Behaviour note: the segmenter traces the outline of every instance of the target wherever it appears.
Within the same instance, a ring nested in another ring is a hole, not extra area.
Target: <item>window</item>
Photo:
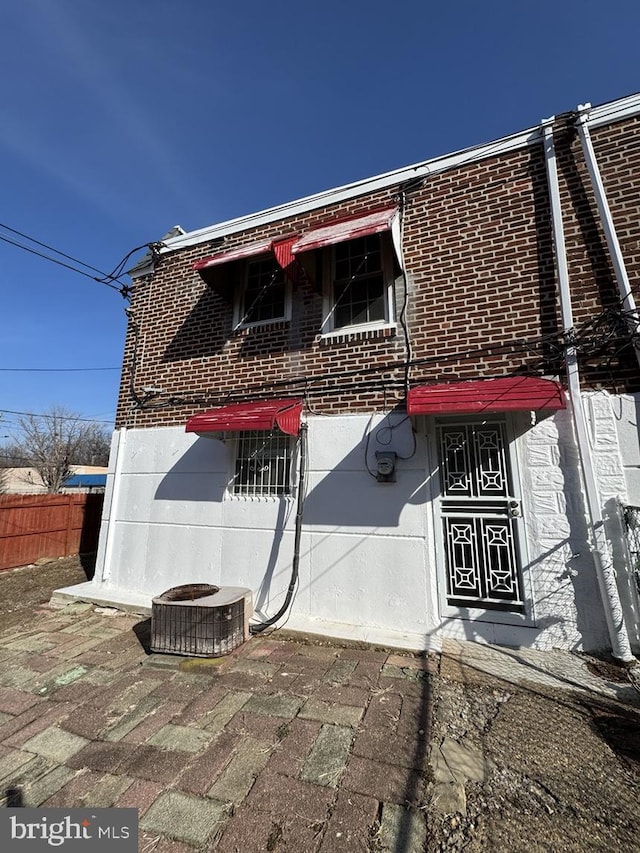
[[[325,318],[322,329],[323,333],[354,327],[379,326],[393,322],[392,298],[393,262],[389,242],[385,235],[372,234],[334,245],[329,251],[331,255],[328,280],[325,289]]]
[[[255,431],[239,433],[236,445],[235,470],[230,490],[232,494],[249,496],[284,495],[291,493],[290,477],[293,439],[277,428],[272,431]]]
[[[282,269],[273,257],[263,258],[247,261],[244,268],[243,285],[241,289],[241,296],[236,306],[235,327],[242,327],[290,319],[290,300],[289,287]]]

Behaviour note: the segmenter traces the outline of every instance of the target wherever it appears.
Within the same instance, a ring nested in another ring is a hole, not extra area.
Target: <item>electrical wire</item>
[[[401,268],[404,288],[403,303],[399,316],[400,325],[403,331],[405,343],[405,355],[406,353],[404,372],[405,396],[409,393],[410,375],[412,355],[412,347],[407,320],[407,314],[409,298],[409,288],[408,277],[406,271],[406,264],[402,263]],[[399,208],[400,224],[400,246],[404,245],[404,232],[406,201],[406,188],[401,191]]]
[[[11,227],[3,223],[0,223],[0,228],[1,228],[23,238],[41,247],[54,252],[59,255],[99,274],[105,277],[105,272],[99,269],[59,250],[25,233]]]
[[[60,372],[93,372],[116,371],[122,370],[120,367],[68,368],[12,368],[0,367],[0,372],[33,372],[37,373]]]
[[[163,244],[157,241],[143,244],[129,251],[109,274],[48,244],[3,223],[0,223],[0,228],[24,239],[61,257],[73,262],[74,266],[1,234],[0,240],[4,242],[83,276],[117,291],[125,298],[129,296],[131,288],[129,284],[120,280],[121,276],[130,257],[145,248],[150,250],[153,258],[157,258],[159,249]],[[91,270],[100,276],[91,275],[87,270]],[[79,268],[78,266],[86,267],[86,271]]]
[[[292,393],[299,387],[304,386],[306,398],[325,396],[329,394],[367,390],[380,387],[380,375],[405,368],[405,360],[367,368],[357,368],[337,373],[326,373],[319,376],[306,376],[269,383],[262,383],[243,388],[242,399],[247,400],[264,397],[265,392],[286,388]],[[411,366],[425,366],[450,362],[472,360],[482,356],[487,357],[528,351],[534,341],[530,340],[523,342],[510,342],[503,344],[412,360]],[[168,408],[178,405],[219,405],[220,395],[204,396],[185,398],[175,393],[171,395],[154,393],[154,402],[150,403],[133,391],[132,397],[139,408],[150,409]],[[404,387],[403,380],[386,380],[386,386]],[[355,376],[373,376],[377,378],[353,382]],[[133,358],[130,367],[130,377],[135,369]],[[327,388],[312,387],[324,382]],[[548,337],[556,338],[558,336],[545,336],[537,341],[542,342]],[[227,392],[226,399],[235,392]],[[157,400],[164,395],[167,399]],[[347,380],[343,385],[339,380]],[[134,342],[134,357],[136,347]]]
[[[303,376],[275,382],[257,384],[243,388],[241,396],[243,400],[264,398],[265,393],[275,393],[280,389],[285,389],[294,394],[299,387],[307,402],[311,403],[311,398],[337,394],[380,390],[380,375],[406,369],[406,361],[402,360],[367,368],[356,368],[336,373],[326,373],[315,376]],[[435,364],[441,366],[453,362],[462,362],[505,355],[515,355],[534,352],[547,344],[554,345],[559,359],[567,343],[560,332],[531,339],[513,340],[487,346],[411,360],[410,367],[428,367]],[[184,397],[177,393],[162,395],[155,394],[153,403],[137,395],[133,399],[143,409],[169,408],[180,405],[223,405],[237,392],[233,390],[226,393],[222,402],[220,394],[203,394],[196,397]],[[400,379],[384,379],[384,388],[403,388],[404,382]],[[562,372],[562,364],[550,365],[546,358],[543,372]],[[459,377],[448,374],[442,381],[464,380],[465,376]],[[587,324],[595,322],[591,320],[584,324],[585,328],[579,328],[582,339],[586,338]],[[135,369],[135,341],[133,357],[130,366],[130,372]],[[364,377],[358,382],[353,382],[356,376]],[[439,381],[430,376],[428,381]],[[376,377],[367,381],[366,376]],[[522,367],[517,373],[522,374]],[[324,383],[327,387],[319,387]]]
[[[9,460],[13,462],[23,462],[32,465],[33,461],[33,457],[25,457],[8,453],[0,453],[0,459],[4,459]],[[20,466],[8,465],[0,465],[0,474],[4,470],[9,467],[18,467]]]
[[[307,475],[306,474],[308,449],[307,436],[307,424],[301,424],[299,434],[299,475],[294,538],[294,550],[290,583],[286,593],[284,602],[275,615],[257,624],[250,625],[249,630],[252,635],[258,634],[274,624],[286,613],[293,601],[299,582],[300,549],[306,490]]]
[[[113,419],[109,420],[100,420],[91,418],[79,417],[68,415],[62,415],[51,413],[38,413],[19,411],[2,408],[0,411],[0,419],[4,413],[9,414],[30,417],[45,418],[93,423],[113,424]]]
[[[29,253],[42,258],[62,267],[77,273],[93,281],[104,284],[109,287],[121,293],[122,288],[108,282],[99,279],[86,272],[38,251],[28,247],[18,242],[4,236],[0,234],[0,240],[6,243],[22,249]]]
[[[109,274],[103,274],[103,278],[98,280],[101,284],[119,280],[119,276],[123,273],[128,260],[136,253],[144,249],[148,249],[151,253],[152,257],[152,261],[156,261],[158,257],[160,248],[165,245],[160,241],[153,241],[136,247],[128,252],[124,257]],[[127,291],[127,296],[130,289],[129,285],[124,285]]]

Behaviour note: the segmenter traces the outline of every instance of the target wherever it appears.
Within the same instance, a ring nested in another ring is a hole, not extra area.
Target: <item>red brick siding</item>
[[[553,336],[561,329],[557,302],[548,192],[541,144],[429,176],[420,188],[406,191],[403,247],[410,290],[407,316],[412,348],[411,381],[506,374],[515,371],[562,372],[561,353],[550,344],[526,345]],[[366,411],[403,403],[405,340],[399,324],[397,335],[332,341],[316,339],[322,320],[322,298],[313,282],[304,282],[294,290],[292,322],[232,332],[233,307],[203,281],[192,268],[195,261],[221,249],[214,243],[190,247],[161,257],[154,274],[136,284],[131,307],[139,328],[134,386],[139,395],[146,386],[162,388],[161,407],[140,409],[131,401],[128,370],[133,358],[134,334],[130,328],[125,349],[123,380],[118,411],[118,424],[145,426],[183,423],[191,413],[224,402],[230,395],[306,393],[316,412]],[[567,131],[556,139],[576,326],[587,322],[618,301],[617,290],[576,133]],[[595,130],[592,135],[632,282],[637,280],[640,263],[638,208],[640,185],[638,119]],[[307,229],[350,213],[361,213],[400,198],[395,188],[235,234],[225,240],[224,249]],[[636,382],[638,371],[632,359],[583,358],[586,382]],[[400,282],[395,296],[401,305],[404,289]]]
[[[406,249],[414,287],[411,314],[415,357],[428,352],[446,356],[508,342],[540,337],[556,329],[553,289],[553,261],[544,213],[547,203],[544,165],[539,147],[535,147],[460,168],[428,181],[420,198],[409,208],[405,230]],[[443,371],[465,375],[477,374],[478,358],[475,354],[470,360],[456,359]],[[415,378],[430,380],[442,378],[443,365],[437,363],[425,369],[416,368],[412,373]],[[505,356],[499,372],[506,373],[522,366],[522,358]]]

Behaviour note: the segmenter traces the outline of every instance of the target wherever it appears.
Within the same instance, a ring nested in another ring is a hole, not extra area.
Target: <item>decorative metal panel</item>
[[[447,578],[447,595],[450,604],[522,610],[522,596],[515,531],[519,503],[513,498],[504,422],[476,423],[460,423],[440,426],[438,430],[441,481],[442,485],[441,510]]]
[[[443,473],[443,497],[487,497],[506,496],[508,491],[508,483],[505,452],[504,428],[502,423],[477,426],[465,424],[440,429],[440,447],[441,469]]]
[[[631,505],[620,504],[618,506],[619,514],[625,534],[625,539],[627,554],[627,558],[629,571],[633,574],[638,592],[640,594],[640,507]]]

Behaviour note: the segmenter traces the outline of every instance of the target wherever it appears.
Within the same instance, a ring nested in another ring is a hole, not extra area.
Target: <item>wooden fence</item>
[[[40,558],[52,558],[96,551],[104,496],[100,493],[81,494],[0,495],[0,570],[31,563]]]

